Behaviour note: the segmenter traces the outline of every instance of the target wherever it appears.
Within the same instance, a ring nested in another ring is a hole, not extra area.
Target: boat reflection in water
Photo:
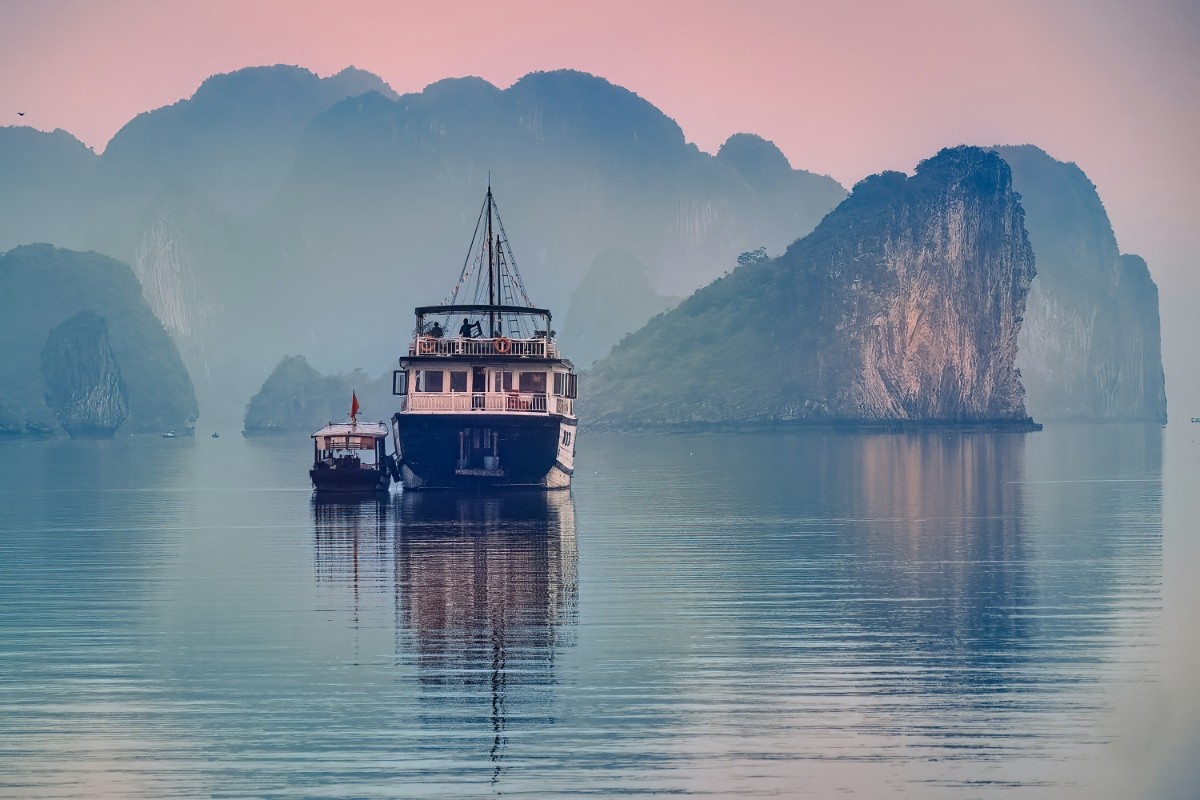
[[[317,581],[349,584],[356,597],[355,614],[359,611],[357,599],[359,592],[371,586],[376,591],[391,591],[394,584],[391,550],[392,503],[390,494],[374,492],[362,493],[314,494],[312,500],[314,528],[314,563]]]
[[[397,563],[401,616],[426,704],[423,716],[426,727],[482,733],[498,780],[509,728],[529,724],[540,726],[553,722],[555,663],[562,649],[573,646],[577,619],[578,569],[573,500],[568,492],[528,491],[475,497],[444,493],[405,493],[400,502],[397,535]]]
[[[564,649],[574,645],[578,611],[578,562],[573,501],[569,491],[509,491],[488,495],[429,492],[354,501],[314,499],[316,580],[351,587],[355,628],[375,629],[369,618],[383,610],[371,598],[390,591],[397,667],[410,666],[417,685],[413,723],[428,730],[453,731],[453,744],[442,740],[428,743],[429,749],[450,748],[458,759],[474,760],[489,773],[476,779],[499,782],[510,730],[525,726],[541,728],[554,720],[555,663]]]

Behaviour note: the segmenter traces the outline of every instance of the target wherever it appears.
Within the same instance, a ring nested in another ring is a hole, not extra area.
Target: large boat
[[[393,376],[393,393],[401,398],[399,411],[392,418],[395,452],[404,489],[508,487],[568,488],[572,477],[577,419],[574,409],[578,381],[571,362],[559,353],[551,325],[552,313],[529,302],[489,186],[461,275],[449,299],[441,305],[417,307],[414,335]],[[461,296],[466,286],[473,296]]]

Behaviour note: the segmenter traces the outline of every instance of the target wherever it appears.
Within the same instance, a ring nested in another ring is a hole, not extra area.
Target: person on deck
[[[472,338],[472,326],[468,319],[464,318],[459,330],[460,337],[465,338]]]

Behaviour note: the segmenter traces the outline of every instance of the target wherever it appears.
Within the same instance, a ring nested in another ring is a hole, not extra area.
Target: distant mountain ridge
[[[846,194],[833,179],[793,169],[779,153],[780,183],[801,184],[808,189],[799,205],[793,189],[784,202],[757,202],[757,191],[734,167],[687,144],[678,125],[636,94],[595,76],[565,70],[527,75],[504,91],[476,78],[446,80],[392,102],[370,94],[338,103],[314,121],[297,153],[295,168],[277,216],[327,219],[334,207],[350,202],[357,218],[405,232],[402,241],[450,261],[461,260],[463,231],[471,227],[489,171],[510,225],[518,213],[525,221],[523,242],[513,242],[529,283],[551,293],[550,305],[565,297],[597,253],[614,245],[628,249],[651,268],[655,289],[687,292],[721,274],[739,253],[756,245],[780,250],[813,225]],[[572,280],[564,283],[559,276],[565,263]],[[366,252],[367,261],[381,254]]]
[[[244,213],[256,210],[278,191],[292,164],[294,150],[311,120],[340,100],[370,91],[397,96],[379,77],[352,67],[325,79],[301,67],[280,65],[249,68],[207,78],[189,99],[139,115],[121,128],[108,144],[99,162],[109,191],[118,186],[132,195],[131,202],[150,203],[164,188],[179,183],[203,192],[220,209]]]
[[[205,405],[239,413],[242,402],[260,385],[280,353],[302,349],[327,372],[390,364],[408,333],[405,308],[442,300],[458,277],[489,172],[533,302],[554,309],[559,332],[570,331],[566,302],[600,252],[621,247],[644,264],[653,293],[684,295],[732,267],[739,253],[762,246],[776,252],[807,231],[846,194],[833,179],[792,168],[773,145],[758,140],[758,160],[782,173],[771,181],[729,156],[713,157],[688,144],[678,124],[633,92],[586,73],[565,70],[530,74],[503,90],[475,77],[448,79],[399,97],[375,76],[353,70],[323,79],[297,67],[249,68],[207,80],[189,99],[139,116],[124,127],[101,156],[46,146],[42,160],[49,171],[63,176],[24,225],[0,216],[0,249],[24,243],[31,228],[44,240],[106,252],[132,265],[153,308],[177,340]],[[24,202],[11,194],[0,155],[0,204]],[[375,311],[363,312],[363,287],[373,287]],[[392,309],[382,330],[380,306]]]

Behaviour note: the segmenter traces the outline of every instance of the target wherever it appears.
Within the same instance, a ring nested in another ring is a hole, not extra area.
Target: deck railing
[[[400,411],[405,412],[462,412],[547,413],[547,395],[543,393],[505,392],[470,393],[463,392],[451,393],[415,392],[400,397]],[[572,403],[567,398],[554,398],[557,402],[558,413],[571,413],[562,411],[562,402]]]
[[[508,339],[504,337],[488,338],[467,338],[463,337],[443,338],[428,336],[419,336],[409,346],[409,356],[422,355],[448,356],[455,355],[478,356],[510,356],[540,358],[558,358],[557,349],[554,341],[541,337],[530,339]]]

